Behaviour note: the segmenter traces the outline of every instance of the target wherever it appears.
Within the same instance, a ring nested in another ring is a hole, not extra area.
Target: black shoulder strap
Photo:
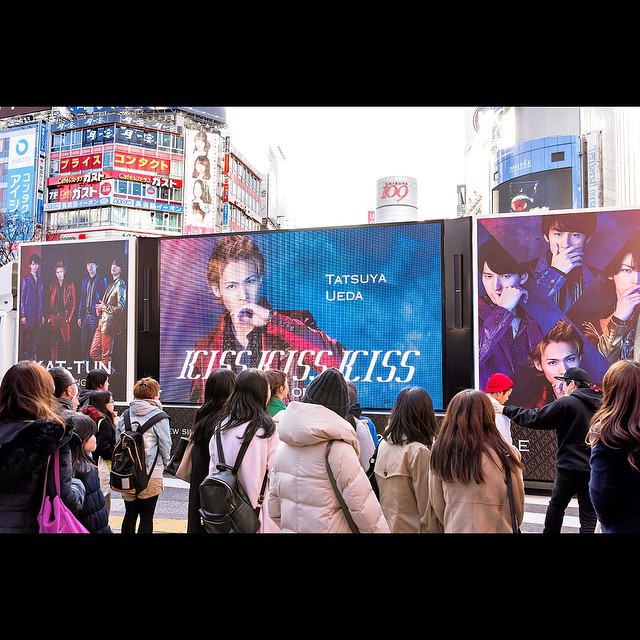
[[[235,463],[233,467],[229,467],[233,472],[237,474],[237,472],[244,456],[251,440],[255,434],[255,429],[251,438],[244,441],[243,442],[238,453]],[[219,426],[215,432],[217,450],[219,463],[226,466],[224,455],[221,443],[220,431]]]
[[[517,523],[515,511],[513,490],[512,485],[511,472],[505,458],[505,469],[506,481],[509,503],[512,528],[512,533],[516,534],[520,532]],[[503,448],[503,454],[506,459],[510,456],[509,452]]]
[[[348,523],[352,533],[360,533],[359,530],[352,517],[341,493],[338,487],[329,462],[329,454],[335,440],[328,440],[325,450],[325,463],[327,474],[332,486],[333,490],[340,505],[342,511]]]
[[[137,432],[142,434],[162,419],[166,418],[170,420],[169,416],[163,411],[158,412],[160,413],[155,414],[148,419],[145,423],[138,428]]]
[[[123,421],[124,419],[125,430],[131,430],[131,425],[129,413],[129,408],[125,409],[125,410],[122,415]]]
[[[160,411],[159,413],[155,414],[148,419],[143,426],[142,424],[136,432],[142,434],[145,432],[158,422],[165,418],[167,418],[170,422],[170,417],[165,411]],[[147,473],[147,478],[150,478],[158,460],[160,447],[158,446],[152,467],[148,474]]]

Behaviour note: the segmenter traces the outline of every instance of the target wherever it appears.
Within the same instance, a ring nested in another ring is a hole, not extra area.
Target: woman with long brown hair
[[[429,501],[429,479],[430,449],[438,427],[431,397],[426,390],[416,386],[402,389],[396,399],[380,441],[375,466],[376,479],[379,489],[379,499],[382,510],[392,533],[438,533],[438,523]]]
[[[65,428],[64,420],[57,411],[57,402],[54,396],[54,380],[43,366],[34,361],[23,360],[9,368],[2,379],[0,387],[0,533],[38,533],[37,515],[41,504],[48,457],[60,448],[60,496],[70,509],[77,512],[85,496],[77,494],[72,485],[72,467],[69,443],[71,430]],[[49,473],[48,489],[54,491],[53,473]]]
[[[620,360],[611,365],[604,376],[602,385],[603,397],[600,407],[593,415],[586,441],[591,446],[589,494],[604,533],[640,533],[640,400],[638,392],[640,385],[640,363],[630,360]]]
[[[521,525],[524,515],[524,492],[523,465],[520,453],[516,447],[505,442],[496,426],[494,409],[489,398],[484,392],[473,389],[466,389],[457,393],[449,403],[440,429],[431,448],[429,483],[429,495],[432,506],[445,533],[512,533],[510,506],[506,481],[506,469],[511,477],[517,526]]]

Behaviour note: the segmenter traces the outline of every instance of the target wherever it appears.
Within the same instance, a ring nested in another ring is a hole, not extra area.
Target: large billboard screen
[[[127,365],[133,358],[134,343],[133,336],[134,306],[129,303],[135,299],[135,243],[131,240],[112,240],[82,243],[77,241],[67,242],[25,243],[20,245],[18,349],[20,358],[38,361],[48,369],[57,366],[66,367],[80,383],[80,388],[84,387],[87,371],[93,368],[102,368],[110,374],[110,389],[116,402],[124,402],[128,395]]]
[[[537,215],[507,215],[478,220],[477,228],[478,344],[479,388],[484,389],[489,375],[500,371],[514,379],[514,389],[508,403],[526,407],[542,407],[563,394],[555,377],[571,366],[586,369],[594,383],[600,383],[609,366],[618,359],[639,359],[640,353],[634,346],[640,338],[637,328],[640,311],[640,210],[599,211],[580,210],[573,212],[548,212]],[[514,439],[520,443],[529,479],[552,480],[554,476],[555,433],[513,427]]]
[[[534,213],[554,209],[552,210],[572,209],[574,203],[572,187],[573,168],[569,167],[534,173],[503,183],[493,191],[495,213]]]
[[[531,213],[549,210],[576,209],[582,206],[582,143],[579,136],[566,135],[564,136],[552,136],[528,141],[500,150],[496,153],[495,164],[492,213]]]
[[[431,394],[435,410],[444,410],[442,222],[425,223],[211,235],[160,239],[160,375],[164,402],[201,404],[207,374],[221,366],[238,370],[252,366],[285,370],[288,376],[291,400],[300,400],[309,381],[327,366],[337,366],[358,388],[360,404],[367,409],[389,411],[402,387],[421,386]]]

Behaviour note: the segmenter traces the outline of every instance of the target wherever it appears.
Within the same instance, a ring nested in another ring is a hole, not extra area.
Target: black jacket
[[[210,458],[208,442],[195,442],[191,453],[192,469],[189,489],[187,527],[187,533],[206,533],[202,524],[199,511],[200,505],[199,485],[209,473],[209,466]]]
[[[43,420],[28,421],[18,420],[0,421],[0,533],[38,533],[37,517],[43,498],[44,475],[48,457],[56,448],[60,449],[61,498],[74,512],[78,511],[84,498],[84,490],[81,498],[71,484],[72,473],[71,456],[69,442],[71,433],[56,422]],[[55,491],[52,467],[47,480],[50,494]]]
[[[81,509],[77,514],[78,518],[90,533],[113,533],[108,523],[109,516],[106,508],[105,499],[100,486],[100,481],[98,470],[92,466],[82,473],[76,469],[76,477],[82,481],[85,487],[86,493],[84,503]]]
[[[504,406],[502,413],[520,426],[532,429],[556,430],[558,448],[556,466],[563,469],[579,471],[589,471],[590,449],[585,441],[591,418],[602,401],[602,392],[589,388],[578,388],[569,395],[557,399],[541,408],[528,409],[511,405]]]
[[[96,423],[98,427],[98,432],[96,436],[96,448],[93,453],[93,459],[98,463],[98,456],[105,460],[111,460],[113,456],[113,451],[116,444],[116,432],[115,427],[107,417],[92,405],[87,405],[80,410],[93,419]]]
[[[78,401],[78,411],[81,411],[83,407],[87,405],[89,401],[91,396],[95,390],[84,389],[79,392]]]

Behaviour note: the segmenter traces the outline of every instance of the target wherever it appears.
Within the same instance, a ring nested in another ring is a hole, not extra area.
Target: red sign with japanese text
[[[120,167],[134,171],[146,171],[155,173],[170,174],[170,162],[159,158],[146,156],[142,154],[136,154],[119,151],[114,151],[114,167]]]
[[[100,169],[102,166],[102,154],[98,153],[94,153],[71,157],[60,158],[60,172],[65,173],[77,171],[84,171]]]
[[[119,170],[105,170],[84,174],[80,174],[69,176],[58,176],[52,177],[47,180],[47,186],[52,186],[68,184],[76,184],[96,182],[106,179],[122,180],[151,185],[157,187],[182,188],[183,182],[181,179],[171,178],[160,176],[152,176]]]

